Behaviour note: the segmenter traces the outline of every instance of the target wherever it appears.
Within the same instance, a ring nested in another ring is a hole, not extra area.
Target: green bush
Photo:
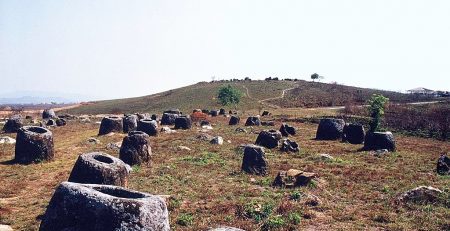
[[[194,218],[192,214],[188,213],[182,213],[178,216],[177,220],[177,224],[181,225],[182,226],[188,226],[192,225]]]
[[[230,85],[225,86],[227,87],[223,87],[219,89],[218,96],[219,102],[224,106],[233,104],[235,105],[239,104],[242,94],[239,90],[235,88]]]
[[[370,131],[373,132],[378,131],[381,119],[381,118],[384,114],[385,107],[389,100],[389,98],[387,98],[380,94],[374,94],[370,100],[369,101],[369,105],[368,109],[371,117],[372,117],[372,121],[370,123]]]

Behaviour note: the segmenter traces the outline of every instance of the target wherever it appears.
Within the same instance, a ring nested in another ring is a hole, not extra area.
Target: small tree
[[[384,95],[378,94],[374,94],[370,100],[369,101],[369,105],[368,109],[371,117],[372,117],[372,119],[370,123],[370,132],[374,132],[378,130],[381,120],[381,118],[384,114],[385,107],[389,100],[389,98],[382,96]]]
[[[318,79],[319,79],[319,74],[315,73],[311,75],[311,80],[312,78],[313,82]]]
[[[242,94],[239,90],[235,88],[230,85],[228,85],[219,89],[218,95],[218,99],[221,104],[225,106],[227,105],[234,104],[236,108],[236,106],[240,101]]]

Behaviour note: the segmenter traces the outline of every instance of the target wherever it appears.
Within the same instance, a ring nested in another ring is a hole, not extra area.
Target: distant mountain
[[[51,103],[53,102],[61,104],[62,103],[74,103],[92,100],[95,98],[91,97],[77,94],[49,92],[27,91],[18,91],[16,92],[12,92],[0,94],[0,104],[36,104]]]

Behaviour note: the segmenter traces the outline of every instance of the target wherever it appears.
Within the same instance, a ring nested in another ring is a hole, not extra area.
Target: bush
[[[192,214],[188,213],[182,213],[178,216],[177,220],[177,224],[184,226],[187,226],[192,225],[194,218]]]
[[[380,94],[374,94],[370,100],[369,101],[369,105],[368,109],[371,117],[372,117],[372,120],[370,124],[370,131],[374,132],[378,130],[380,125],[381,119],[381,118],[384,114],[385,107],[389,99]]]
[[[233,104],[235,105],[239,104],[242,94],[239,90],[235,88],[230,85],[225,86],[227,87],[223,87],[219,89],[218,96],[219,102],[224,106]]]

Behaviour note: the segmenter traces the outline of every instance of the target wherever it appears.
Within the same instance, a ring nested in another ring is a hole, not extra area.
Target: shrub
[[[239,104],[242,94],[239,90],[235,88],[230,85],[227,85],[227,86],[220,88],[218,94],[218,98],[220,103],[225,106],[228,105],[234,104],[235,105]]]
[[[369,105],[368,109],[371,117],[372,117],[372,121],[370,123],[370,131],[374,132],[378,130],[380,124],[381,118],[384,114],[385,105],[386,105],[389,100],[389,98],[387,98],[382,95],[374,94],[370,100],[369,101]]]
[[[184,226],[187,226],[192,225],[194,218],[192,214],[188,213],[182,213],[178,216],[177,220],[177,224]]]

